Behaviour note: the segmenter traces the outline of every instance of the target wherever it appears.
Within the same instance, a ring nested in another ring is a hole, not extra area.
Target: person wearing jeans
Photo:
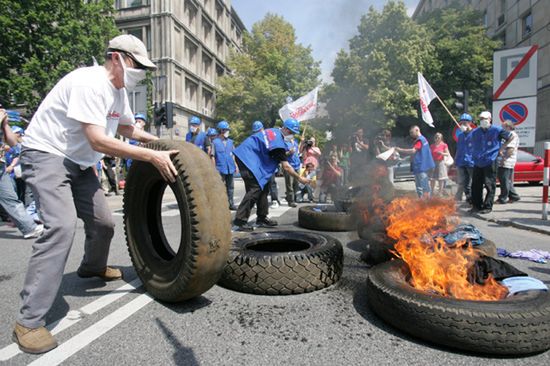
[[[416,192],[420,198],[427,198],[431,196],[431,191],[429,181],[429,176],[428,172],[433,169],[435,165],[430,148],[429,144],[425,137],[422,135],[418,126],[414,125],[409,130],[410,135],[414,140],[413,148],[407,149],[396,147],[396,151],[404,154],[413,155],[411,162],[411,171],[413,172],[415,179]]]
[[[6,165],[3,155],[0,160],[0,204],[23,235],[25,239],[38,237],[42,232],[44,228],[41,224],[36,224],[31,216],[27,213],[24,205],[17,196],[14,181],[6,170]],[[9,126],[7,114],[4,109],[0,109],[0,121],[1,125],[0,132],[0,142],[5,142],[11,146],[15,146],[18,142],[17,137]]]
[[[212,148],[211,152],[213,161],[226,187],[229,209],[235,212],[236,208],[234,202],[234,175],[236,172],[236,165],[233,152],[235,148],[234,147],[233,140],[229,138],[230,128],[228,121],[220,121],[217,126],[219,134],[212,142]]]

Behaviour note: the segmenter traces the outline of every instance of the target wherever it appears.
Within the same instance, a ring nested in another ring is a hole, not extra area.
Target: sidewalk
[[[509,204],[494,204],[492,212],[484,215],[468,213],[469,207],[459,207],[458,212],[465,216],[470,215],[474,217],[505,226],[511,226],[520,229],[536,232],[543,234],[550,235],[550,220],[546,221],[542,220],[542,185],[536,186],[530,186],[526,184],[516,184],[515,188],[521,198],[520,201]],[[394,184],[401,189],[414,190],[414,182],[402,182]],[[497,185],[497,198],[500,191],[500,189]]]

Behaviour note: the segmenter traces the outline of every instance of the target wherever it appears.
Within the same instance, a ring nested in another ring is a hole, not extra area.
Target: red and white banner
[[[318,87],[312,90],[312,91],[296,100],[284,106],[279,110],[279,114],[282,120],[284,121],[289,118],[293,118],[299,121],[303,121],[315,118],[317,111],[317,107]]]
[[[418,73],[418,83],[419,89],[420,105],[422,114],[422,118],[426,123],[432,127],[434,127],[433,122],[433,118],[428,108],[431,101],[437,97],[437,95],[430,85],[426,80],[421,73]]]

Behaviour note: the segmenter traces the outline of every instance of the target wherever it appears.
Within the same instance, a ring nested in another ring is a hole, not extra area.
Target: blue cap
[[[284,127],[290,130],[292,133],[297,134],[299,133],[300,127],[300,122],[295,119],[291,118],[285,120],[283,126]]]
[[[208,128],[207,132],[207,136],[214,136],[218,134],[217,130],[215,128],[209,127],[211,128]]]
[[[13,132],[13,133],[18,134],[24,135],[25,131],[21,127],[17,126],[11,126],[11,128]]]
[[[252,130],[254,133],[258,132],[262,129],[264,128],[263,123],[260,121],[254,121],[252,125]]]
[[[229,130],[230,128],[229,123],[227,121],[223,120],[217,124],[217,129],[220,130]]]
[[[472,122],[473,120],[472,116],[470,114],[466,113],[465,113],[460,116],[460,121],[465,121]]]
[[[139,113],[135,114],[134,118],[137,119],[141,119],[145,121],[147,121],[147,117],[143,114],[142,113]]]
[[[192,125],[200,125],[201,123],[201,121],[199,117],[195,116],[191,116],[189,119],[189,123]]]

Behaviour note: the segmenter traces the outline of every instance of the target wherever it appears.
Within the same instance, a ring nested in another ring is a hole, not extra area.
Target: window
[[[120,9],[136,7],[147,5],[149,5],[149,0],[116,0],[115,3],[115,7],[116,9]]]
[[[210,57],[205,53],[203,53],[202,56],[202,61],[203,75],[207,81],[211,79],[211,75],[212,63],[213,62],[211,57]]]
[[[221,23],[223,15],[223,6],[218,2],[216,2],[216,18],[218,23]]]
[[[188,106],[193,107],[191,108],[196,109],[197,105],[197,94],[198,84],[194,82],[190,79],[186,78],[185,80],[186,90],[186,98]]]
[[[527,36],[531,35],[533,26],[533,18],[531,13],[528,13],[527,15],[523,17],[522,22],[522,27],[523,31],[522,36],[524,37],[529,37]]]
[[[223,55],[223,49],[224,41],[222,36],[217,32],[216,33],[216,50],[218,55]]]
[[[488,28],[489,23],[488,20],[488,14],[486,10],[483,15],[483,24],[484,28]]]
[[[212,111],[213,101],[213,94],[212,92],[208,90],[203,88],[203,113],[207,115],[210,115]]]
[[[198,48],[192,41],[187,38],[185,40],[185,59],[188,63],[188,67],[195,71],[196,71],[196,68],[195,61]]]
[[[186,1],[185,4],[185,12],[187,17],[188,25],[191,29],[195,26],[195,21],[197,13],[197,8],[188,1]]]
[[[212,25],[207,19],[203,17],[202,22],[203,34],[204,42],[208,45],[210,46],[211,35],[212,31]]]
[[[224,71],[223,67],[217,64],[216,65],[216,75],[217,79],[218,79],[224,75]],[[216,81],[217,83],[217,80]]]
[[[142,41],[142,43],[144,39],[143,34],[143,30],[140,26],[140,28],[136,28],[128,29],[126,31],[127,33],[136,37]]]

